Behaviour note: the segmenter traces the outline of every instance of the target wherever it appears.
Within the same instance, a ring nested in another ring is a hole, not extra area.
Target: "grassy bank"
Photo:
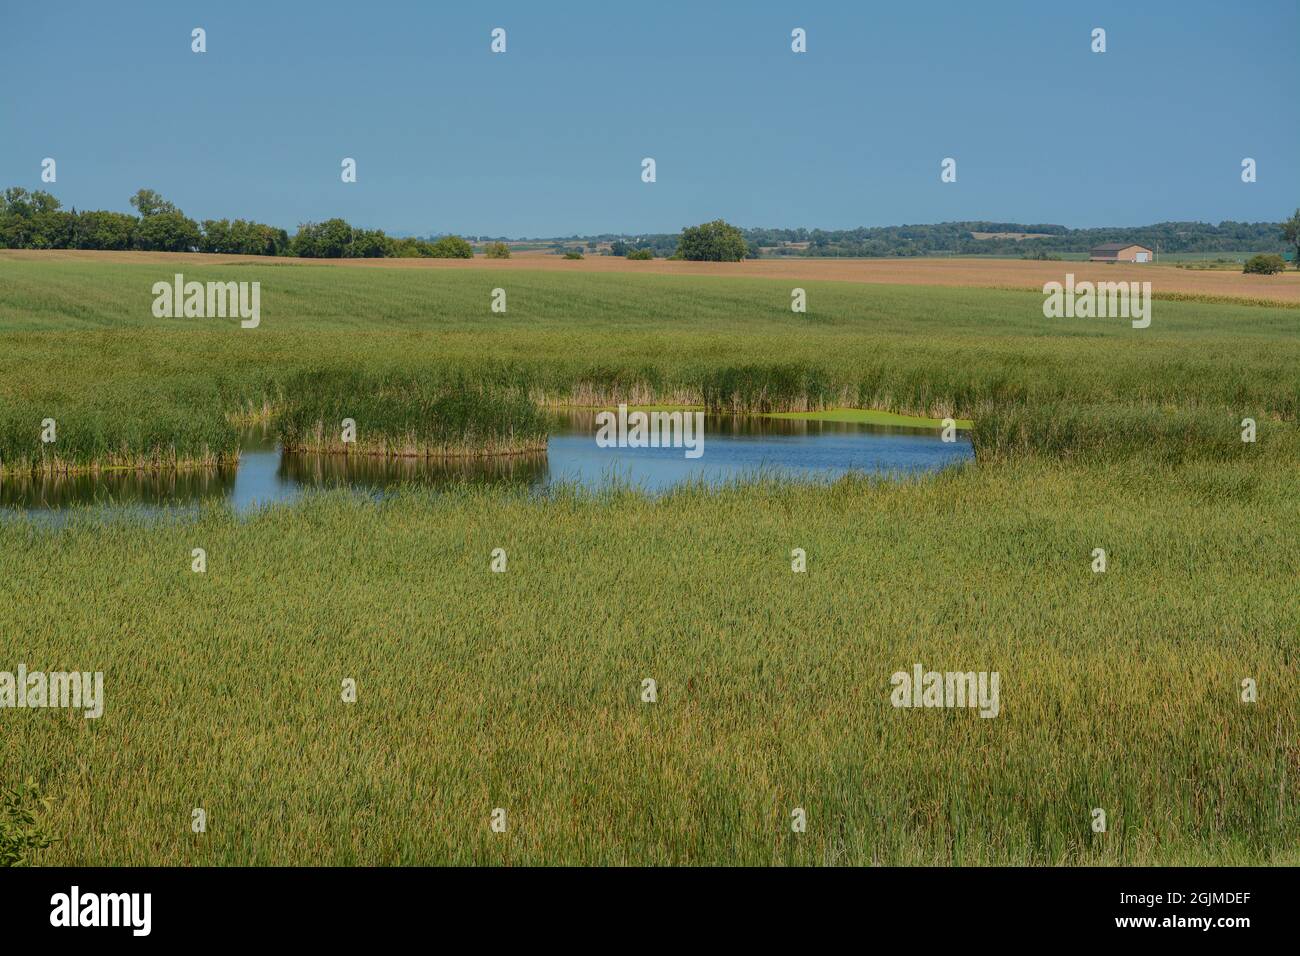
[[[1300,730],[1297,575],[1294,469],[1275,464],[1083,465],[1022,461],[955,470],[928,481],[689,490],[652,500],[632,494],[538,500],[503,489],[404,495],[378,504],[335,493],[241,519],[216,509],[191,520],[148,524],[87,520],[63,529],[0,521],[0,576],[25,583],[0,604],[6,668],[103,670],[107,704],[98,721],[57,710],[3,712],[0,763],[8,780],[31,776],[55,802],[50,826],[61,839],[39,862],[81,864],[713,863],[1300,863]],[[918,663],[937,670],[999,671],[1002,712],[987,720],[970,711],[894,709],[889,677]],[[193,807],[208,811],[207,834],[189,832]],[[1259,703],[1240,702],[1241,680],[1258,681]],[[510,829],[491,833],[488,814],[505,807]],[[189,570],[193,547],[208,551],[206,575]],[[793,547],[807,549],[808,572],[791,573]],[[642,679],[658,681],[658,703],[641,703]],[[807,833],[790,832],[792,808],[807,810]],[[1090,570],[1095,547],[1108,549],[1107,573]],[[1093,807],[1107,811],[1108,832],[1091,832]],[[490,553],[506,549],[508,571],[491,573]],[[342,680],[357,680],[357,703],[340,700]]]

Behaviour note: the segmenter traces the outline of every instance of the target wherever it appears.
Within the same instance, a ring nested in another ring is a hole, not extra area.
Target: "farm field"
[[[540,271],[573,274],[622,274],[764,278],[770,279],[973,288],[1041,289],[1045,282],[1060,281],[1067,270],[1080,281],[1151,281],[1156,298],[1200,297],[1209,300],[1245,300],[1300,306],[1300,272],[1291,271],[1275,276],[1242,275],[1240,271],[1178,269],[1176,262],[1145,265],[1103,264],[1080,261],[1038,261],[989,257],[862,259],[771,258],[730,263],[675,261],[664,259],[633,261],[621,257],[593,255],[575,261],[545,252],[523,252],[510,259],[344,259],[322,260],[278,258],[269,262],[258,257],[206,254],[128,252],[0,250],[0,260],[49,262],[67,260],[89,263],[139,264],[144,262],[216,265],[231,263],[266,266],[297,264],[335,268],[434,271]]]
[[[925,479],[804,485],[756,480],[713,491],[527,494],[510,488],[410,489],[379,502],[335,491],[241,517],[219,507],[171,518],[79,514],[59,528],[13,514],[0,518],[0,639],[6,660],[105,671],[106,713],[95,721],[62,709],[23,713],[0,740],[4,782],[31,778],[49,799],[56,842],[38,861],[53,864],[1300,864],[1300,657],[1300,550],[1300,312],[1280,306],[1158,300],[1146,330],[1119,320],[1045,320],[1041,292],[806,277],[808,314],[791,313],[788,277],[602,273],[576,275],[474,262],[459,268],[339,268],[329,264],[0,254],[0,462],[39,454],[39,421],[50,415],[83,464],[105,454],[191,456],[238,449],[237,420],[326,406],[331,374],[361,384],[404,376],[516,403],[693,403],[720,410],[858,416],[868,411],[972,420],[976,462]],[[235,320],[153,318],[149,287],[180,267],[187,279],[262,282],[261,327],[243,331]],[[999,671],[1001,713],[891,707],[890,676],[919,662],[927,668]],[[195,806],[209,814],[202,840],[188,828]],[[486,826],[495,807],[510,814],[506,835]],[[508,552],[508,573],[488,570],[493,548]],[[494,287],[508,290],[508,312],[489,311]],[[807,810],[808,832],[790,832],[792,808]],[[807,550],[808,572],[791,573],[791,549]],[[1244,417],[1258,419],[1258,442],[1240,441]],[[1241,703],[1242,679],[1258,682],[1259,702]],[[208,572],[190,572],[194,547],[206,549]],[[340,682],[357,681],[357,703],[341,703]],[[1107,833],[1091,831],[1093,808],[1107,811]],[[641,702],[644,679],[657,681],[658,701]],[[1090,568],[1097,547],[1109,553],[1104,574]]]

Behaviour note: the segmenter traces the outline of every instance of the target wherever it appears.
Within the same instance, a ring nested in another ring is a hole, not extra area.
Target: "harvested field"
[[[793,258],[749,260],[738,263],[712,263],[663,260],[635,261],[606,256],[590,256],[581,260],[567,260],[553,254],[518,254],[510,259],[301,259],[177,253],[107,252],[76,250],[0,250],[0,260],[72,260],[131,263],[170,262],[180,265],[215,265],[245,263],[261,266],[290,265],[326,265],[356,268],[403,269],[477,269],[555,271],[574,273],[648,273],[670,275],[769,278],[809,281],[834,281],[903,285],[1021,289],[1041,289],[1045,282],[1060,281],[1066,273],[1073,273],[1077,281],[1150,281],[1156,297],[1196,297],[1300,305],[1300,270],[1270,277],[1218,271],[1198,272],[1165,265],[1114,265],[1082,262],[985,259],[814,259]]]

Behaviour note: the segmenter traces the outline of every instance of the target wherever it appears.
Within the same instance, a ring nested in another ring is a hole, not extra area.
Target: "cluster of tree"
[[[139,215],[99,210],[92,211],[62,210],[60,201],[50,193],[14,187],[0,195],[0,248],[169,251],[322,258],[426,257],[437,258],[471,258],[473,253],[469,243],[457,236],[445,236],[432,240],[389,237],[381,230],[357,229],[338,217],[319,223],[303,223],[292,238],[285,230],[246,219],[194,221],[153,190],[141,189],[129,201]]]
[[[1279,274],[1285,270],[1286,264],[1281,256],[1274,254],[1259,254],[1250,258],[1243,267],[1243,273],[1269,275]]]
[[[200,235],[199,252],[274,256],[287,255],[291,240],[285,230],[242,219],[230,220],[204,220],[199,227]]]
[[[750,247],[740,229],[720,219],[683,229],[674,256],[693,261],[714,261],[737,262],[749,255]]]

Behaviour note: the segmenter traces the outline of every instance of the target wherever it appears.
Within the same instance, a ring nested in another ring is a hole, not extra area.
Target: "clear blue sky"
[[[1300,17],[1297,0],[1140,2],[699,2],[314,2],[33,2],[8,4],[0,34],[0,184],[49,189],[67,206],[128,210],[127,199],[139,187],[156,188],[195,219],[244,216],[286,227],[334,216],[401,235],[441,232],[522,236],[669,231],[719,216],[741,225],[831,228],[976,219],[1097,226],[1188,219],[1279,220],[1300,205]],[[939,182],[940,160],[958,159],[958,183]],[[56,158],[58,183],[41,187],[40,162]],[[808,30],[808,54],[790,52],[790,30]],[[1242,157],[1257,159],[1259,182],[1240,182]],[[507,29],[508,52],[490,53],[490,30]],[[190,30],[207,29],[208,53],[190,52]],[[357,159],[358,183],[340,182],[340,160]],[[641,183],[640,160],[657,159],[658,182]],[[1107,29],[1107,53],[1089,51],[1093,27]]]

